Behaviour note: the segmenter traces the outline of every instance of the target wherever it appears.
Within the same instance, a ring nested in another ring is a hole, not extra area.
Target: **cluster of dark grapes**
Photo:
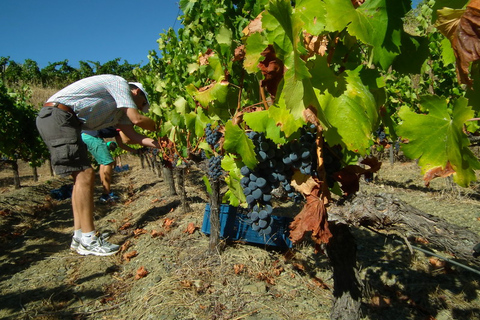
[[[386,134],[383,127],[379,127],[376,131],[375,133],[379,140],[379,142],[382,142],[386,140]]]
[[[294,168],[299,170],[302,174],[309,175],[314,175],[315,173],[314,167],[316,162],[314,157],[315,151],[316,146],[315,141],[316,138],[314,133],[303,128],[301,130],[301,135],[298,140],[294,140],[287,144],[283,146],[284,156],[282,160],[285,166]]]
[[[216,180],[220,178],[223,172],[221,166],[222,156],[213,156],[208,159],[208,174],[211,179]],[[205,131],[206,137],[206,141],[213,149],[217,149],[219,146],[219,141],[222,136],[222,133],[218,131],[218,126],[212,130],[212,126],[210,123],[206,125]]]
[[[206,138],[206,142],[215,149],[219,147],[218,143],[221,137],[222,137],[222,133],[218,131],[218,125],[216,128],[212,129],[212,125],[209,123],[208,125],[207,123],[205,130]]]
[[[329,187],[332,188],[335,182],[333,175],[341,169],[342,165],[341,158],[342,160],[342,150],[340,146],[335,146],[331,147],[325,142],[323,150],[323,154],[324,166],[326,174],[326,180]]]
[[[257,167],[253,170],[245,166],[240,169],[243,176],[241,183],[249,210],[247,214],[252,224],[252,229],[259,232],[262,235],[268,235],[272,232],[271,224],[273,220],[271,216],[272,210],[271,200],[273,195],[270,193],[281,185],[284,189],[288,189],[293,196],[294,192],[289,182],[292,172],[289,167],[283,163],[284,153],[272,140],[266,138],[263,133],[251,131],[247,134],[254,144],[258,162]]]
[[[222,174],[222,170],[221,165],[222,157],[220,156],[212,156],[212,157],[208,159],[208,174],[211,179],[216,180],[220,178]]]

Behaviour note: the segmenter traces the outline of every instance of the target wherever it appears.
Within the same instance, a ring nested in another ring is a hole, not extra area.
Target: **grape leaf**
[[[244,164],[250,168],[254,168],[257,163],[256,155],[254,151],[254,146],[252,141],[248,138],[243,130],[239,127],[233,124],[232,121],[228,121],[225,126],[225,139],[223,147],[227,151],[231,153],[240,155]]]
[[[188,105],[186,100],[182,97],[180,97],[175,100],[174,105],[177,112],[182,115],[185,115],[188,109]]]
[[[269,39],[273,43],[280,48],[276,52],[278,57],[284,62],[286,69],[284,77],[284,97],[287,108],[291,111],[295,118],[301,117],[305,107],[303,99],[305,90],[304,85],[309,85],[308,81],[303,82],[303,80],[311,78],[310,72],[301,56],[306,52],[300,37],[304,24],[302,16],[293,14],[291,5],[287,2],[282,0],[271,1],[268,10],[269,14],[276,19],[269,19],[267,14],[262,21],[266,29],[275,31]]]
[[[259,33],[254,33],[248,37],[246,41],[245,54],[245,59],[243,65],[245,69],[248,73],[254,73],[258,71],[258,64],[262,58],[261,54],[265,49],[268,45],[268,43],[264,37]]]
[[[302,126],[305,124],[304,120],[301,118],[295,118],[292,113],[288,110],[281,99],[278,104],[274,106],[271,106],[268,110],[269,115],[281,129],[285,134],[286,137],[288,137],[294,133]]]
[[[410,8],[410,1],[406,0],[389,1],[385,0],[371,0],[366,2],[356,9],[354,7],[350,0],[325,0],[326,12],[326,25],[329,26],[329,31],[341,31],[346,27],[350,34],[372,47],[374,53],[373,62],[379,62],[385,70],[389,67],[396,55],[400,54],[401,38],[403,27],[402,18]]]
[[[466,10],[457,10],[449,8],[444,8],[438,11],[438,19],[435,24],[438,30],[447,37],[450,41],[456,57],[457,63],[456,65],[458,78],[461,83],[472,85],[472,81],[469,75],[469,70],[471,62],[475,61],[480,59],[480,43],[477,31],[480,26],[480,0],[471,0],[467,6]]]
[[[306,203],[301,211],[290,225],[290,238],[293,243],[298,243],[304,238],[305,234],[311,233],[311,237],[316,244],[328,243],[332,235],[329,229],[328,224],[327,213],[322,199],[320,196],[320,190],[317,186],[310,194],[306,196]]]
[[[264,110],[250,113],[243,114],[243,118],[247,125],[253,130],[259,132],[264,132],[267,138],[271,139],[274,143],[280,144],[286,142],[282,135],[280,128],[276,124],[273,118],[270,118],[268,110]]]
[[[216,82],[207,88],[203,88],[202,91],[193,88],[193,85],[190,86],[190,89],[194,98],[204,107],[208,107],[209,103],[215,100],[219,101],[220,103],[225,102],[228,94],[228,82],[224,81]]]
[[[337,92],[333,96],[329,91],[319,96],[319,100],[326,117],[333,128],[325,131],[325,136],[330,145],[342,144],[348,148],[346,149],[365,155],[370,145],[371,137],[371,133],[378,126],[379,116],[379,107],[374,95],[370,91],[361,77],[362,68],[360,65],[356,70],[346,71],[346,86],[344,92]],[[367,73],[369,77],[373,75]]]
[[[242,176],[239,169],[242,165],[240,161],[236,160],[234,156],[230,154],[226,154],[223,158],[221,164],[223,169],[229,173],[225,179],[228,189],[223,198],[223,202],[227,202],[234,206],[238,206],[246,201],[240,181]]]
[[[421,98],[421,103],[426,110],[428,110],[428,114],[416,114],[407,107],[402,107],[399,112],[399,116],[403,121],[398,128],[399,135],[404,139],[408,139],[408,143],[402,145],[402,149],[407,157],[414,159],[418,159],[418,163],[421,168],[423,174],[438,167],[445,169],[449,162],[455,173],[453,176],[455,182],[461,186],[467,187],[470,183],[476,179],[474,170],[480,169],[480,163],[469,149],[469,141],[463,130],[463,126],[465,121],[473,117],[474,113],[471,108],[467,106],[468,101],[464,98],[459,98],[455,103],[452,115],[449,114],[449,110],[445,98],[433,96],[426,96]]]
[[[309,33],[313,35],[319,35],[324,31],[325,27],[325,16],[326,12],[324,3],[317,0],[301,0],[296,3],[294,15],[296,16],[295,20],[303,21],[305,25],[304,24],[304,29]]]

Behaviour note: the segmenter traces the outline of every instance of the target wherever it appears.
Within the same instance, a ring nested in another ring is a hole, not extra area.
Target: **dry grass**
[[[42,106],[45,101],[55,93],[59,90],[58,89],[50,88],[44,88],[40,86],[33,86],[31,87],[32,95],[30,101],[31,104],[38,107]]]

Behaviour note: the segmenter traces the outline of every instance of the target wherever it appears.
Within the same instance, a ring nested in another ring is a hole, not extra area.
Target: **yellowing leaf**
[[[443,97],[429,96],[421,97],[421,103],[424,109],[428,110],[428,114],[416,114],[407,107],[403,107],[399,112],[399,116],[403,120],[398,129],[398,134],[404,139],[408,139],[408,143],[403,145],[402,148],[406,156],[412,159],[418,159],[418,163],[424,174],[438,167],[445,169],[449,162],[455,173],[453,176],[455,182],[463,187],[467,187],[471,182],[476,180],[475,174],[475,170],[480,169],[480,163],[468,147],[470,143],[467,137],[463,131],[463,126],[466,121],[473,117],[474,113],[469,106],[467,106],[468,101],[464,98],[459,98],[454,105],[452,115],[449,114],[446,101]],[[427,176],[426,182],[429,180]]]

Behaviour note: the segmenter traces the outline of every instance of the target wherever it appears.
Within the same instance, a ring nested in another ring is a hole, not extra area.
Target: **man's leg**
[[[73,173],[72,175],[74,179],[74,185],[72,195],[72,205],[74,217],[74,226],[75,230],[81,229],[84,234],[95,230],[93,218],[93,209],[94,205],[93,200],[93,191],[95,176],[94,168],[89,168],[85,170]]]
[[[111,187],[113,168],[113,161],[112,163],[105,165],[100,165],[100,170],[99,170],[101,182],[103,187],[103,194],[107,195],[111,193]]]

